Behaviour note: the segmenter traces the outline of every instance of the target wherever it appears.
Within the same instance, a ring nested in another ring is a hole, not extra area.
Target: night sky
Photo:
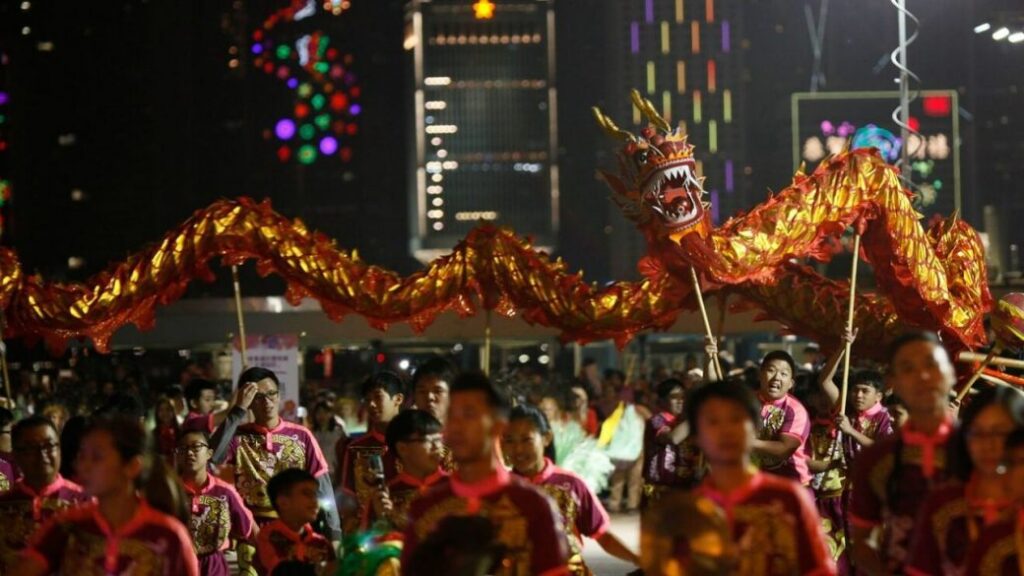
[[[353,54],[350,69],[361,88],[359,134],[351,138],[352,162],[323,158],[306,167],[278,161],[275,144],[263,137],[295,98],[280,80],[252,67],[251,32],[282,2],[143,0],[80,3],[34,0],[0,5],[0,49],[8,58],[0,73],[0,89],[10,94],[1,133],[9,145],[0,158],[0,177],[13,181],[14,201],[5,207],[3,243],[16,248],[26,269],[56,279],[80,280],[144,245],[215,199],[240,195],[271,198],[276,208],[337,239],[339,246],[357,248],[364,259],[408,274],[419,266],[408,254],[406,147],[409,78],[403,48],[403,3],[396,0],[358,0],[340,17],[321,16],[280,33],[297,36],[310,28],[323,29],[342,52]],[[1024,230],[1005,228],[1024,216],[1018,181],[1024,176],[1024,43],[997,42],[972,28],[983,21],[1015,23],[1024,30],[1024,9],[1010,1],[917,0],[908,3],[922,22],[921,39],[910,48],[910,64],[926,88],[959,90],[962,110],[964,216],[980,227],[982,205],[999,205],[1007,244],[1024,242]],[[613,15],[602,0],[556,0],[563,217],[559,253],[594,280],[610,280],[613,268],[606,226],[622,222],[593,171],[612,167],[614,143],[604,138],[589,117],[589,107],[627,96],[629,86],[610,85],[606,63],[620,46],[608,42]],[[735,113],[744,126],[746,163],[739,187],[748,206],[762,200],[767,189],[784,187],[792,173],[789,133],[791,93],[809,88],[811,55],[803,3],[790,0],[746,0],[735,33],[744,66],[735,82],[744,93],[744,109]],[[888,1],[831,2],[824,46],[825,90],[892,90],[895,71],[885,60],[896,41],[896,15]],[[280,293],[282,286],[274,279],[258,281],[251,266],[245,269],[246,293]],[[228,273],[214,285],[192,285],[190,295],[228,295]],[[84,267],[69,270],[69,257],[84,258]]]

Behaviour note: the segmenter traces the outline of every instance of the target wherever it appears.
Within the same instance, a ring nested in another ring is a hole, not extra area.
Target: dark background
[[[357,248],[365,260],[408,274],[421,266],[408,255],[405,106],[411,81],[404,73],[403,2],[396,0],[353,0],[351,10],[318,23],[356,57],[353,69],[362,83],[363,114],[351,164],[321,161],[307,167],[280,163],[261,134],[292,101],[291,93],[269,76],[249,68],[248,35],[268,13],[285,3],[256,0],[126,0],[84,3],[32,0],[27,11],[19,0],[0,3],[0,49],[7,63],[0,68],[0,88],[12,96],[0,134],[10,145],[0,156],[0,176],[13,180],[14,198],[4,209],[3,244],[16,248],[26,270],[54,279],[82,280],[153,240],[217,198],[242,195],[271,198],[276,209],[336,238],[340,247]],[[1003,244],[1024,242],[1024,230],[1007,226],[1024,218],[1024,199],[1019,189],[1024,173],[1024,43],[997,42],[972,30],[980,21],[1005,22],[1024,30],[1024,7],[1012,0],[909,0],[908,5],[921,21],[921,38],[910,48],[910,66],[922,79],[921,88],[957,89],[961,97],[964,217],[980,228],[982,205],[997,205],[1003,224]],[[610,52],[622,49],[609,41],[609,31],[617,25],[611,0],[556,0],[557,55],[562,183],[562,218],[558,253],[597,282],[613,280],[612,271],[631,268],[633,262],[617,263],[610,228],[627,225],[593,174],[598,167],[613,168],[614,143],[602,136],[590,117],[589,107],[626,97],[629,88],[609,81]],[[820,1],[743,0],[742,18],[733,25],[733,47],[743,52],[739,77],[732,79],[744,106],[734,114],[744,126],[746,167],[737,174],[741,203],[750,207],[791,180],[790,93],[809,89],[812,56],[803,6],[820,9]],[[893,90],[895,71],[886,59],[896,43],[896,12],[886,0],[831,2],[823,58],[827,90]],[[244,268],[246,294],[279,293],[284,289],[276,279],[259,280],[250,266]],[[220,272],[217,283],[192,285],[190,295],[228,295],[230,274]],[[85,266],[69,270],[69,257],[83,257]],[[72,200],[73,189],[82,190],[84,200]],[[232,70],[227,63],[237,56],[242,64]]]

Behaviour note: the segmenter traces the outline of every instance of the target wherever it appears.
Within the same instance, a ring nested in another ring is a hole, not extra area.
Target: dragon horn
[[[630,132],[629,132],[618,127],[608,116],[604,115],[598,107],[592,107],[592,111],[595,118],[600,127],[608,134],[612,137],[628,141],[636,139]]]
[[[944,233],[947,233],[954,228],[959,220],[959,210],[954,210],[950,215],[945,224]]]
[[[663,119],[650,101],[642,97],[638,90],[634,89],[631,92],[631,99],[634,105],[649,121],[653,125],[660,130],[666,133],[671,133],[672,129],[666,120]]]

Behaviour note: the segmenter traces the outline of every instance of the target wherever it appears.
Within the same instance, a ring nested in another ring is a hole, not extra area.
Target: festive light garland
[[[255,67],[285,83],[296,95],[292,112],[278,119],[272,129],[264,130],[264,139],[278,142],[276,156],[283,163],[293,160],[305,165],[313,164],[320,158],[336,157],[346,163],[352,159],[352,149],[348,142],[359,132],[358,117],[361,113],[361,88],[351,69],[354,59],[351,54],[344,54],[331,44],[331,38],[320,30],[299,37],[293,44],[279,39],[275,33],[280,24],[301,21],[318,13],[315,0],[293,0],[290,5],[271,14],[252,35],[251,51]],[[326,0],[322,9],[337,16],[349,7],[349,2]]]

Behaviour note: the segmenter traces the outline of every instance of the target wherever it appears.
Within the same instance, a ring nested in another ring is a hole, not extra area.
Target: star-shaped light
[[[495,4],[489,0],[479,0],[471,6],[474,10],[476,19],[492,19],[494,15]]]

